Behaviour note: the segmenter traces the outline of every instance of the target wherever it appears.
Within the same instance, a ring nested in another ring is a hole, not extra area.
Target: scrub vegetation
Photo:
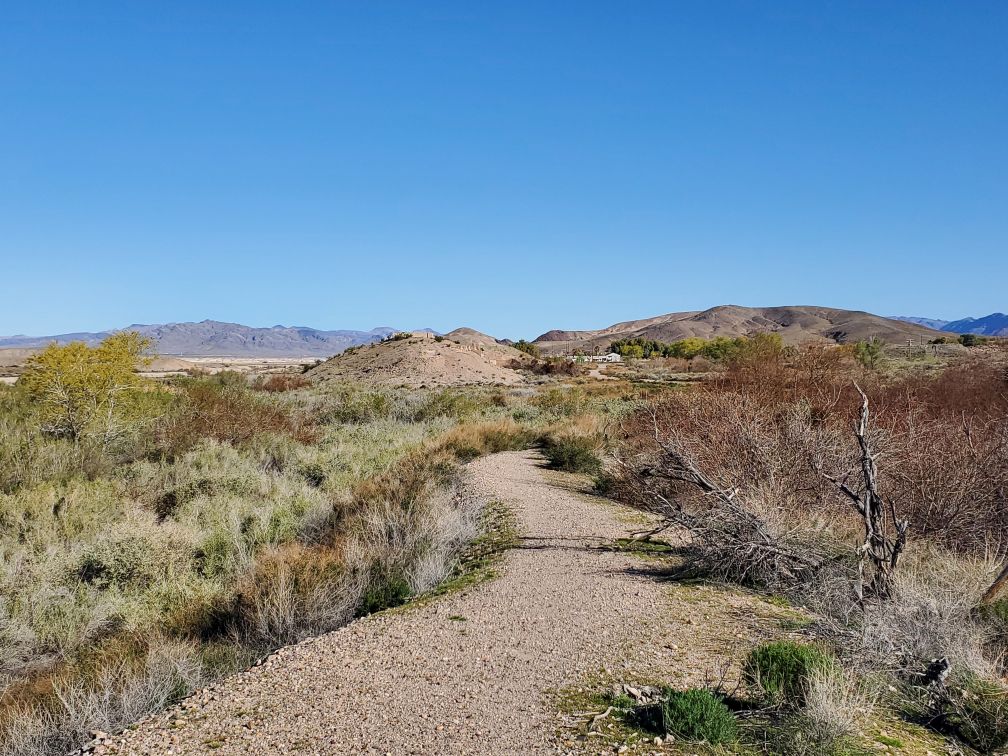
[[[687,544],[685,574],[743,585],[804,609],[815,621],[802,631],[816,643],[776,642],[753,650],[740,673],[748,739],[771,753],[856,753],[863,750],[866,722],[881,718],[922,726],[982,753],[1008,748],[1005,610],[1008,586],[1008,359],[994,349],[981,358],[970,356],[938,372],[879,372],[850,350],[811,346],[738,355],[707,379],[685,390],[668,391],[644,403],[622,423],[605,490],[617,499],[660,516],[663,530],[683,535]],[[692,706],[683,710],[692,718],[715,707]]]
[[[629,405],[616,395],[593,396],[577,388],[557,388],[540,395],[521,389],[373,390],[333,383],[318,388],[297,375],[254,381],[234,373],[157,382],[141,380],[132,371],[146,345],[131,337],[116,338],[96,349],[77,344],[45,350],[17,385],[0,389],[0,753],[61,754],[87,743],[93,730],[113,732],[279,647],[341,626],[353,618],[403,603],[440,585],[457,571],[488,517],[458,481],[459,464],[482,454],[553,443],[574,433],[599,453],[604,445],[597,416],[619,413]]]

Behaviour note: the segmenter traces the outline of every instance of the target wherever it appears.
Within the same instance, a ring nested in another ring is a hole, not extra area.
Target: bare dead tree
[[[864,489],[859,494],[847,484],[850,474],[841,478],[825,474],[852,503],[863,520],[866,540],[858,549],[859,563],[859,580],[856,588],[859,600],[863,602],[867,591],[869,595],[881,598],[889,598],[892,592],[892,575],[905,548],[909,522],[898,518],[894,501],[882,498],[877,481],[876,455],[872,451],[867,438],[869,411],[868,397],[856,382],[855,386],[862,399],[860,416],[855,428],[860,454],[860,470]],[[871,572],[866,581],[866,569],[869,564]]]
[[[644,508],[662,517],[662,524],[640,537],[649,536],[673,527],[681,527],[691,534],[695,564],[705,570],[728,577],[739,582],[775,586],[794,584],[819,567],[823,560],[819,554],[793,547],[775,535],[766,521],[742,501],[738,489],[728,490],[702,471],[684,445],[676,441],[673,432],[663,433],[656,414],[652,413],[653,435],[657,453],[650,464],[632,464],[617,457],[616,462],[636,484],[640,493],[645,497]],[[687,506],[683,499],[689,497],[670,492],[678,483],[700,492],[705,499],[701,506]]]

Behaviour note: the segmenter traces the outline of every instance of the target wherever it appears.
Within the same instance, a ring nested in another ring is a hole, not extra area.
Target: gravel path
[[[579,748],[557,735],[563,725],[553,692],[585,681],[587,675],[604,670],[628,680],[659,674],[671,681],[704,675],[696,656],[715,649],[704,645],[697,626],[717,622],[695,597],[675,609],[674,590],[648,577],[639,558],[598,548],[633,529],[616,505],[577,492],[575,478],[543,470],[537,454],[513,451],[481,459],[469,465],[468,482],[484,497],[505,501],[517,515],[521,544],[507,553],[499,577],[467,591],[448,595],[410,610],[373,615],[340,630],[282,650],[261,665],[227,679],[116,738],[100,751],[125,754],[366,753],[391,754],[556,753]],[[733,632],[750,616],[743,603],[735,605]],[[694,661],[684,669],[683,656]]]

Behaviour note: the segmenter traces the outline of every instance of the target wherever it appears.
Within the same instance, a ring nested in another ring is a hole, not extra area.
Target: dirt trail
[[[116,739],[104,752],[175,754],[212,753],[391,754],[558,753],[599,745],[557,735],[566,721],[557,712],[555,690],[583,683],[588,675],[606,670],[617,680],[663,679],[671,683],[701,682],[712,667],[703,660],[733,654],[735,645],[747,646],[761,621],[751,615],[753,599],[656,582],[638,557],[601,548],[633,529],[617,506],[575,490],[573,478],[543,470],[537,454],[514,451],[478,460],[469,466],[468,481],[482,496],[506,502],[516,513],[521,543],[506,555],[499,577],[463,593],[450,594],[414,609],[374,615],[334,632],[285,649],[262,664],[198,693],[173,710],[150,719]]]

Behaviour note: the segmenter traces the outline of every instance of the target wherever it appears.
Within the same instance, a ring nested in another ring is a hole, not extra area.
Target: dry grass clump
[[[353,617],[364,590],[364,576],[347,567],[344,557],[337,550],[291,543],[264,551],[236,582],[234,614],[230,619],[231,630],[247,642],[261,648],[271,648],[292,643],[342,626]]]
[[[878,705],[880,692],[877,686],[862,676],[837,664],[813,670],[808,679],[802,714],[805,729],[814,743],[835,743],[855,737],[871,719]]]
[[[44,696],[33,702],[18,703],[0,712],[0,753],[12,756],[48,756],[55,753],[68,753],[89,740],[93,731],[115,732],[145,716],[165,708],[202,682],[204,670],[193,644],[155,636],[145,641],[132,640],[119,653],[94,659],[86,669],[66,669],[53,677]]]
[[[465,460],[492,453],[517,450],[528,448],[534,444],[536,437],[535,431],[510,419],[498,420],[457,426],[446,433],[438,442],[442,448],[451,452],[455,457]]]

